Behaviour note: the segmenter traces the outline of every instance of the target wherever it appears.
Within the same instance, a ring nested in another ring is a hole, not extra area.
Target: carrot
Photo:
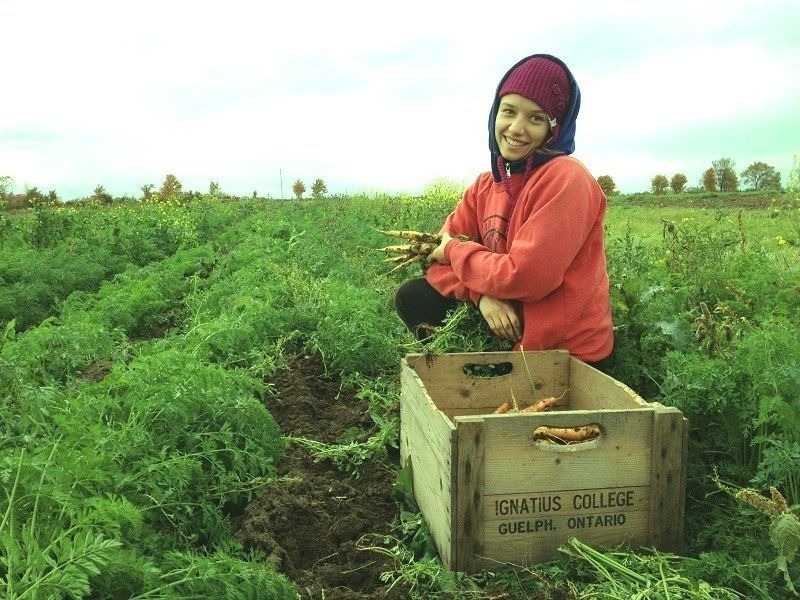
[[[534,404],[524,408],[520,410],[521,413],[525,413],[540,412],[545,410],[549,408],[555,404],[557,400],[556,398],[551,396],[552,397],[547,397],[540,400]]]
[[[441,240],[441,236],[437,234],[433,234],[410,230],[386,230],[388,231],[378,230],[382,233],[388,236],[404,239],[417,242],[425,242],[438,244]]]
[[[504,414],[508,412],[511,408],[511,402],[509,401],[504,401],[494,412],[494,414]]]
[[[534,439],[547,439],[564,444],[577,443],[597,439],[600,435],[601,431],[599,425],[595,424],[591,424],[572,428],[545,427],[547,426],[538,427],[533,434]]]
[[[547,397],[534,404],[522,409],[519,409],[512,394],[512,401],[504,401],[494,412],[494,414],[504,414],[509,412],[516,413],[530,413],[543,411],[549,408],[557,402],[556,397]]]
[[[377,249],[380,251],[391,254],[418,255],[428,256],[438,245],[437,243],[429,242],[413,242],[408,244],[392,245]]]

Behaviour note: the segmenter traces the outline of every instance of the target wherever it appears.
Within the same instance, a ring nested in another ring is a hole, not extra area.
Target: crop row
[[[98,266],[91,282],[65,284],[63,301],[27,318],[25,328],[8,321],[0,346],[0,477],[7,492],[0,502],[0,575],[10,598],[65,594],[105,596],[112,590],[128,597],[288,597],[292,586],[283,576],[257,565],[263,558],[243,550],[231,538],[231,519],[274,477],[284,446],[276,424],[263,403],[288,352],[319,353],[330,370],[363,387],[364,397],[380,393],[396,401],[396,366],[410,338],[393,312],[392,293],[406,273],[389,275],[376,248],[386,244],[378,229],[411,228],[435,231],[450,203],[357,198],[338,202],[196,204],[176,207],[123,207],[116,212],[81,208],[52,250],[126,237],[121,231],[141,231],[128,240],[169,239],[169,244],[115,253],[121,263],[110,270],[102,267],[105,253],[80,250],[75,256]],[[608,240],[617,342],[611,373],[652,399],[681,408],[691,425],[689,513],[692,554],[715,551],[750,581],[769,582],[774,576],[766,562],[748,566],[749,557],[774,554],[759,525],[732,501],[709,506],[714,470],[740,485],[777,486],[796,502],[800,491],[800,366],[798,265],[744,237],[737,222],[718,218],[672,228],[658,247],[642,246],[631,232]],[[474,311],[429,346],[437,351],[462,351],[482,347],[480,320]],[[41,260],[34,268],[48,273],[49,247],[25,250]],[[734,521],[747,533],[720,540],[719,533]],[[25,304],[13,299],[12,317],[24,314]],[[92,226],[75,233],[83,216]],[[380,426],[394,428],[390,416]]]

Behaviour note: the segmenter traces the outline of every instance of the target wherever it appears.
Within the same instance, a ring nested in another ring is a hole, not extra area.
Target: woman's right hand
[[[491,329],[497,336],[515,343],[519,341],[522,337],[522,327],[518,316],[512,303],[508,301],[498,299],[487,295],[483,295],[478,303],[478,307],[484,318]]]
[[[444,250],[448,243],[453,239],[446,231],[441,231],[441,241],[438,246],[434,249],[428,257],[428,264],[435,262],[442,264],[448,264],[447,259],[446,261]]]

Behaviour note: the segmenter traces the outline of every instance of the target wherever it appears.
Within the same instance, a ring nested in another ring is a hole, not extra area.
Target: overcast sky
[[[174,173],[187,189],[205,191],[214,179],[228,194],[278,196],[290,196],[292,181],[323,178],[331,193],[418,192],[438,177],[468,183],[489,167],[487,116],[498,79],[518,59],[535,52],[554,53],[570,66],[583,92],[574,153],[595,176],[610,174],[623,193],[647,190],[653,175],[683,172],[694,186],[713,159],[732,157],[738,171],[761,160],[778,168],[784,184],[800,144],[800,1],[704,1],[479,2],[308,0],[285,1],[57,0],[0,0],[0,175],[12,176],[20,193],[26,185],[56,191],[64,199],[90,195],[98,184],[114,195],[140,196],[142,184],[160,185],[167,173]]]

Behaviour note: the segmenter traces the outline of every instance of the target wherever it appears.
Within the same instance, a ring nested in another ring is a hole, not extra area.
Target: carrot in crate
[[[572,428],[552,427],[542,426],[535,429],[533,435],[534,440],[542,440],[549,441],[561,444],[566,444],[583,442],[599,438],[601,433],[599,425],[595,424],[591,424]]]
[[[508,413],[512,406],[510,401],[504,401],[494,412],[494,414],[503,414]]]
[[[520,410],[520,412],[525,413],[540,412],[548,409],[554,405],[557,401],[556,397],[551,396],[542,399],[535,403],[531,405]]]

